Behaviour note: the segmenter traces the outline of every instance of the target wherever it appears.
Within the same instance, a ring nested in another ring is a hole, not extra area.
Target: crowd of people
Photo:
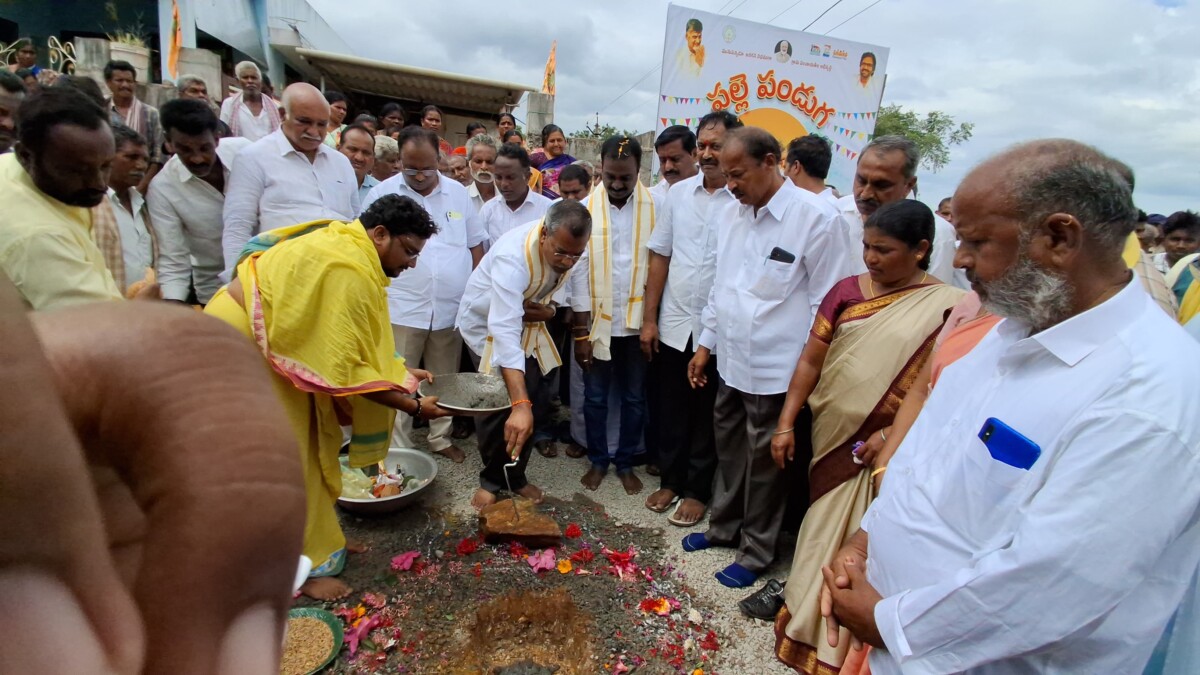
[[[644,492],[641,473],[658,479],[643,505],[682,529],[681,551],[729,550],[717,581],[734,589],[754,586],[780,556],[781,531],[799,528],[787,582],[771,579],[740,603],[743,613],[775,622],[777,659],[801,672],[956,672],[1141,672],[1185,595],[1195,600],[1200,534],[1200,408],[1193,388],[1200,379],[1200,215],[1148,215],[1133,206],[1133,169],[1094,148],[1065,139],[1025,142],[978,165],[935,212],[916,199],[920,156],[912,140],[877,137],[862,152],[846,196],[827,183],[832,145],[814,134],[786,144],[726,112],[711,112],[693,127],[669,126],[653,141],[662,180],[645,186],[639,140],[619,135],[604,140],[596,164],[570,156],[564,130],[548,124],[531,152],[511,113],[469,124],[459,149],[444,139],[443,111],[429,104],[410,125],[399,102],[353,115],[348,97],[298,81],[273,98],[252,61],[233,68],[241,89],[217,102],[199,77],[179,77],[177,98],[156,109],[138,99],[135,68],[116,60],[103,69],[107,95],[90,79],[66,75],[37,83],[0,71],[0,268],[33,318],[124,298],[194,305],[254,346],[275,402],[240,414],[291,429],[305,496],[303,551],[315,564],[301,591],[324,601],[351,593],[338,576],[360,543],[345,539],[334,506],[341,491],[340,455],[353,467],[375,466],[391,446],[414,447],[413,426],[428,423],[428,451],[460,464],[467,454],[454,443],[473,432],[416,386],[444,374],[477,370],[503,379],[512,407],[474,422],[482,469],[470,505],[483,510],[507,491],[539,503],[546,496],[525,474],[532,457],[580,459],[581,486],[596,491],[611,471],[629,496]]]

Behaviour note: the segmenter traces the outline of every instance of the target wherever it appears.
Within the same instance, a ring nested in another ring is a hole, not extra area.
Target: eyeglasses
[[[580,255],[573,255],[563,252],[557,249],[554,252],[554,256],[559,259],[566,261],[574,262],[578,262],[582,258],[582,254]]]
[[[417,169],[405,169],[401,171],[405,176],[414,177],[420,175],[428,178],[437,175],[438,171],[437,169],[416,170]]]

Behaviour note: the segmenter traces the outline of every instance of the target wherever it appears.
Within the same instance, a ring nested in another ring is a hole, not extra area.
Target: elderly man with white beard
[[[243,246],[259,232],[319,219],[334,219],[351,222],[359,213],[358,182],[349,159],[324,143],[329,124],[330,108],[323,95],[312,84],[296,83],[287,87],[282,98],[287,118],[280,128],[242,150],[230,175],[223,211],[225,224],[222,241],[227,275],[231,273],[237,262]]]
[[[861,528],[825,567],[822,603],[831,645],[850,639],[838,626],[874,647],[869,662],[873,673],[1141,672],[1195,572],[1200,555],[1200,400],[1194,394],[1200,375],[1200,348],[1148,296],[1121,257],[1138,214],[1118,164],[1097,150],[1072,141],[1048,140],[1023,144],[985,162],[969,174],[953,197],[954,223],[962,242],[955,258],[990,311],[1005,318],[971,352],[945,369],[917,420],[887,466],[881,492],[862,520]]]

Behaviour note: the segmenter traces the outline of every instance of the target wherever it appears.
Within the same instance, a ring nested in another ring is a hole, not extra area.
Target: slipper
[[[750,586],[756,582],[758,575],[750,571],[737,563],[732,563],[723,570],[714,575],[717,580],[724,586],[732,588],[742,588]]]
[[[678,512],[684,502],[678,498],[676,498],[677,503],[673,512],[668,518],[668,522],[679,527],[693,527],[703,520],[707,512],[707,507],[701,512],[699,517],[690,522],[682,520],[677,517]]]
[[[670,502],[660,507],[652,507],[646,504],[646,508],[656,513],[664,513],[671,509],[672,506],[676,506],[680,502],[681,498],[677,495],[672,498]]]
[[[558,450],[556,445],[553,441],[545,440],[534,442],[534,447],[541,456],[548,458],[554,458],[558,456]]]
[[[685,552],[694,552],[710,548],[712,545],[707,539],[704,533],[692,533],[683,538],[681,544]]]

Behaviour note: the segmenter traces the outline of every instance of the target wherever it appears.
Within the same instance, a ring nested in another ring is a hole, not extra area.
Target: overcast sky
[[[1136,201],[1145,211],[1167,213],[1200,205],[1200,18],[1200,0],[885,0],[831,32],[832,36],[891,47],[885,103],[896,103],[921,111],[936,109],[976,125],[973,140],[954,149],[951,162],[938,174],[921,173],[922,200],[933,203],[950,193],[972,165],[1005,146],[1026,139],[1061,136],[1092,143],[1136,168]],[[540,87],[550,41],[558,39],[555,121],[569,132],[592,122],[599,110],[601,123],[643,131],[654,127],[659,77],[656,71],[626,95],[621,94],[661,61],[667,3],[650,0],[539,3],[451,0],[435,3],[397,2],[393,0],[309,0],[361,56]],[[678,4],[741,18],[765,22],[787,9],[773,24],[801,30],[835,0],[790,0],[692,0]],[[808,30],[824,34],[875,0],[843,0]]]

